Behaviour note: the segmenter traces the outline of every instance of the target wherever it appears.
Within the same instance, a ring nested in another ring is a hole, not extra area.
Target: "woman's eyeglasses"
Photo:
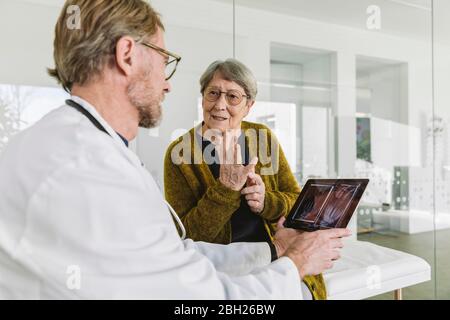
[[[207,101],[211,102],[215,102],[219,100],[222,94],[225,94],[225,98],[228,103],[232,106],[236,106],[240,104],[244,98],[244,97],[248,99],[251,97],[240,92],[236,90],[231,90],[224,92],[216,88],[207,88],[204,93],[204,97]]]

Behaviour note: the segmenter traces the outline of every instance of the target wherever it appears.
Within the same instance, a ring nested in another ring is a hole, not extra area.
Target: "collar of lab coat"
[[[77,96],[73,95],[70,97],[73,101],[79,104],[89,112],[104,128],[111,137],[114,142],[116,147],[127,157],[132,164],[139,168],[142,168],[142,163],[136,154],[126,147],[123,141],[111,126],[107,122],[107,121],[102,118],[95,107],[85,100]]]

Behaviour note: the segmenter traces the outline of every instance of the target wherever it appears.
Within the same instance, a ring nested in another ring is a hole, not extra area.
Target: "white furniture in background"
[[[400,289],[427,281],[431,280],[431,267],[424,259],[410,254],[377,245],[367,242],[352,240],[345,241],[345,246],[341,252],[341,259],[337,261],[332,269],[324,273],[324,278],[326,283],[329,300],[353,300],[362,299],[388,292],[394,291],[396,300],[402,299],[402,293]]]
[[[383,229],[400,232],[407,234],[415,234],[423,232],[430,232],[435,230],[450,229],[450,213],[446,212],[436,212],[421,210],[395,210],[391,209],[387,211],[373,211],[372,216],[372,223],[379,226]]]

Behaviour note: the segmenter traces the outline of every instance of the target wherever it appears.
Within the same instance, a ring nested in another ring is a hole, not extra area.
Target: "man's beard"
[[[128,96],[131,102],[137,109],[139,113],[139,126],[143,128],[153,128],[159,125],[162,118],[161,101],[162,103],[164,97],[163,94],[157,94],[149,78],[150,70],[142,72],[134,78],[128,86],[127,91]]]

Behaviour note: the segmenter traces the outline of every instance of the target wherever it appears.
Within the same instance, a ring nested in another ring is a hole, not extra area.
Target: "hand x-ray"
[[[368,183],[368,179],[314,179],[307,182],[289,215],[285,225],[289,227],[308,230],[326,229],[346,226],[357,206]]]

